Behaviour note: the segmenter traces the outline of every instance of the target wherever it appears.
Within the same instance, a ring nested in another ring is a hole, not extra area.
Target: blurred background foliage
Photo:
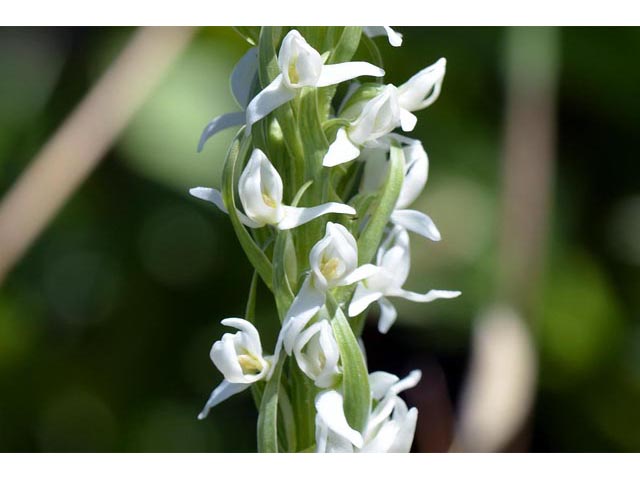
[[[235,109],[228,87],[228,75],[248,45],[230,28],[202,28],[96,170],[71,199],[6,280],[0,291],[0,451],[254,451],[256,413],[250,395],[238,395],[215,409],[206,421],[196,421],[196,415],[221,377],[207,357],[211,345],[222,334],[219,319],[242,315],[251,272],[225,215],[187,195],[189,186],[219,186],[223,158],[233,131],[223,132],[208,142],[202,154],[195,153],[200,131],[212,117]],[[534,410],[517,449],[540,451],[640,451],[640,170],[637,147],[640,107],[639,28],[564,28],[557,31],[558,69],[555,174],[545,269],[531,322],[540,363]],[[425,305],[399,301],[399,323],[384,338],[375,329],[375,311],[364,334],[371,366],[401,374],[418,365],[426,372],[423,388],[434,396],[419,415],[429,420],[420,435],[432,438],[430,450],[446,449],[470,355],[471,328],[478,314],[494,300],[501,198],[501,171],[505,102],[505,46],[508,28],[398,28],[405,36],[403,48],[394,49],[378,38],[389,82],[398,84],[443,55],[449,61],[443,92],[436,104],[420,114],[415,136],[422,140],[431,160],[429,184],[415,208],[429,212],[444,236],[437,245],[413,237],[413,263],[408,288],[419,291],[434,288],[463,290],[461,298]],[[125,28],[4,28],[0,32],[0,193],[6,190],[121,49],[133,31]],[[261,290],[258,315],[270,351],[276,334],[272,304]]]

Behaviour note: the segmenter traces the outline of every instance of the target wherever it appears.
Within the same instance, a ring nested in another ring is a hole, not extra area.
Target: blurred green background
[[[434,394],[429,408],[420,406],[419,449],[445,450],[452,437],[460,391],[469,363],[472,322],[495,300],[502,197],[502,158],[505,130],[505,80],[509,55],[526,59],[539,37],[549,40],[555,89],[555,147],[548,236],[539,290],[526,318],[533,330],[540,374],[531,415],[522,437],[511,449],[538,451],[640,451],[640,168],[637,144],[640,122],[640,28],[528,29],[529,41],[507,28],[399,28],[406,42],[397,50],[378,38],[389,82],[397,85],[443,55],[448,61],[442,96],[431,108],[418,114],[419,123],[412,135],[422,140],[430,158],[430,179],[417,207],[432,215],[444,237],[438,245],[412,237],[413,259],[409,290],[462,289],[461,298],[426,305],[397,301],[401,318],[386,337],[376,333],[374,312],[365,333],[370,365],[401,374],[418,365],[427,373],[422,388]],[[231,28],[201,28],[97,169],[68,202],[0,287],[0,451],[255,451],[255,413],[250,394],[240,394],[216,408],[205,422],[195,418],[220,376],[207,357],[211,344],[222,335],[219,319],[242,315],[251,272],[225,215],[186,194],[190,186],[218,186],[223,157],[233,132],[225,131],[208,142],[202,154],[195,151],[202,128],[212,117],[235,109],[228,87],[228,74],[248,46]],[[0,33],[0,193],[4,193],[130,38],[133,28],[1,28]],[[269,351],[276,333],[269,296],[259,291],[259,315]],[[524,78],[537,78],[538,66],[532,62]]]

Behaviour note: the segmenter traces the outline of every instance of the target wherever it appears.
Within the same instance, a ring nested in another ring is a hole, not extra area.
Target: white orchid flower
[[[390,45],[397,47],[402,46],[403,37],[401,33],[397,32],[388,26],[366,26],[362,28],[364,33],[370,38],[381,36],[387,36]]]
[[[436,101],[440,93],[446,70],[446,58],[441,58],[432,65],[422,70],[413,76],[398,88],[398,100],[401,108],[411,111],[418,111],[426,108]]]
[[[359,156],[362,149],[370,145],[376,145],[376,140],[388,134],[400,125],[404,131],[410,131],[415,127],[416,117],[407,110],[401,108],[398,99],[398,89],[392,85],[386,85],[378,95],[366,102],[352,106],[342,113],[347,117],[358,115],[348,126],[340,128],[337,132],[335,141],[331,144],[323,160],[323,166],[332,167],[355,159]]]
[[[405,175],[400,193],[390,220],[393,224],[398,225],[433,241],[439,241],[441,236],[433,220],[427,215],[419,211],[407,209],[418,197],[424,188],[428,177],[429,160],[421,142],[404,136],[392,133],[382,138],[377,148],[364,151],[362,155],[365,162],[363,178],[360,189],[361,192],[375,191],[381,187],[388,173],[388,151],[390,143],[393,140],[405,145],[403,149],[404,159],[404,171]]]
[[[202,151],[205,143],[208,139],[220,131],[229,128],[236,126],[240,126],[245,124],[245,110],[251,99],[251,90],[253,82],[256,80],[258,72],[257,48],[248,49],[246,53],[235,66],[230,78],[231,88],[235,100],[242,109],[242,111],[224,114],[216,117],[207,124],[201,135],[198,146],[198,152]]]
[[[263,90],[254,97],[247,107],[246,125],[249,132],[253,124],[295,97],[299,90],[304,87],[323,87],[340,83],[361,76],[369,76],[380,77],[384,75],[384,70],[366,62],[348,62],[329,65],[325,65],[319,52],[309,45],[297,30],[290,30],[283,40],[278,55],[278,65],[281,73]]]
[[[276,347],[276,358],[283,344],[286,352],[290,355],[298,337],[306,325],[325,303],[327,292],[331,289],[356,283],[374,274],[377,270],[374,265],[366,264],[358,267],[358,254],[356,241],[352,234],[342,225],[335,223],[327,222],[325,236],[311,249],[309,258],[311,269],[286,315],[278,339]]]
[[[407,291],[402,288],[409,274],[410,262],[409,235],[404,228],[396,226],[377,252],[377,269],[375,274],[363,280],[357,286],[348,309],[348,314],[352,317],[361,313],[372,303],[377,301],[381,310],[378,328],[381,333],[386,333],[397,318],[397,312],[394,306],[386,297],[399,297],[416,302],[429,302],[442,298],[454,298],[460,295],[460,291],[438,290],[431,290],[424,294]]]
[[[293,350],[297,363],[300,368],[307,376],[313,380],[315,385],[320,388],[329,388],[335,383],[340,373],[338,366],[340,356],[338,346],[329,322],[325,318],[319,322],[313,324],[304,330],[296,340]]]
[[[239,179],[238,191],[240,200],[245,212],[237,212],[238,216],[242,223],[251,228],[257,228],[267,225],[272,225],[281,230],[287,230],[304,224],[320,216],[331,213],[354,215],[356,211],[348,205],[332,202],[313,207],[299,207],[287,206],[282,203],[283,191],[283,185],[281,177],[263,152],[259,149],[255,149]],[[224,212],[228,212],[222,198],[221,192],[214,189],[202,187],[190,188],[190,194],[198,198],[211,202]]]
[[[235,328],[239,331],[233,334],[225,333],[222,338],[213,344],[210,354],[211,360],[224,376],[224,380],[214,389],[201,413],[198,415],[198,419],[204,419],[212,408],[233,395],[249,388],[251,384],[266,378],[269,373],[272,363],[270,359],[263,357],[259,333],[251,323],[241,318],[228,318],[221,321],[223,325]]]
[[[349,426],[345,416],[342,395],[333,389],[320,393],[316,398],[316,448],[318,453],[388,453],[409,453],[412,444],[417,421],[417,408],[408,409],[405,402],[397,396],[402,391],[413,387],[419,382],[421,375],[420,370],[414,370],[408,376],[401,380],[396,376],[385,372],[375,372],[369,375],[369,380],[374,407],[370,413],[363,434],[356,431]]]

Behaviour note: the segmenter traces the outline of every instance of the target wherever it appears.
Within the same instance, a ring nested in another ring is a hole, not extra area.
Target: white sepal
[[[328,390],[318,394],[315,400],[316,412],[316,443],[318,452],[349,452],[353,451],[353,445],[357,448],[361,448],[363,444],[362,434],[350,427],[345,416],[342,396],[338,391],[332,390]]]
[[[245,121],[245,112],[233,112],[217,116],[207,124],[202,133],[199,141],[197,151],[201,152],[207,140],[218,132],[231,127],[244,125]]]
[[[230,78],[231,88],[233,95],[240,107],[245,110],[251,99],[251,88],[254,80],[258,74],[258,50],[256,46],[248,50],[238,62],[234,68]]]
[[[211,188],[203,187],[194,187],[189,190],[190,194],[195,197],[212,203],[222,211],[227,214],[228,211],[225,205],[220,191]],[[251,228],[257,228],[264,225],[254,221],[253,221],[237,209],[236,210],[237,216],[243,224]]]
[[[320,388],[328,388],[334,385],[340,373],[338,366],[339,358],[339,349],[329,322],[325,319],[313,324],[301,333],[297,339],[293,350],[297,363],[300,368],[307,376],[313,380],[315,385]]]
[[[381,36],[387,36],[390,45],[394,47],[398,47],[402,45],[403,37],[401,33],[397,32],[388,26],[366,26],[362,28],[364,33],[370,38]]]
[[[446,70],[446,59],[441,58],[434,64],[422,70],[413,76],[398,88],[398,100],[401,108],[411,111],[421,110],[426,108],[436,101],[440,93]]]

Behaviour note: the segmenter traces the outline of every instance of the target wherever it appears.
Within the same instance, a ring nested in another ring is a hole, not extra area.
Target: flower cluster
[[[368,61],[351,61],[365,41],[369,52],[378,52],[370,37],[386,34],[392,46],[401,46],[403,36],[388,27],[311,27],[287,30],[275,27],[237,29],[254,45],[242,58],[231,75],[232,92],[242,110],[214,118],[204,129],[198,149],[220,129],[241,126],[226,157],[221,190],[199,187],[191,189],[191,195],[210,202],[229,215],[238,238],[256,272],[249,296],[246,318],[227,318],[221,323],[236,330],[212,344],[211,359],[225,379],[213,391],[199,418],[205,418],[211,408],[237,393],[251,387],[259,409],[258,442],[259,451],[409,452],[417,421],[417,408],[409,409],[398,393],[419,383],[420,371],[412,371],[404,380],[385,372],[368,372],[360,335],[368,306],[375,302],[380,306],[379,331],[386,334],[398,316],[390,298],[398,297],[419,303],[457,296],[461,292],[445,290],[416,293],[403,289],[410,267],[409,231],[436,242],[441,236],[429,215],[408,208],[421,193],[428,177],[428,157],[421,143],[394,131],[413,131],[418,118],[412,113],[426,108],[439,97],[447,63],[442,58],[398,86],[382,83],[384,69]],[[253,313],[258,277],[275,298],[280,324],[273,355],[265,355]]]

